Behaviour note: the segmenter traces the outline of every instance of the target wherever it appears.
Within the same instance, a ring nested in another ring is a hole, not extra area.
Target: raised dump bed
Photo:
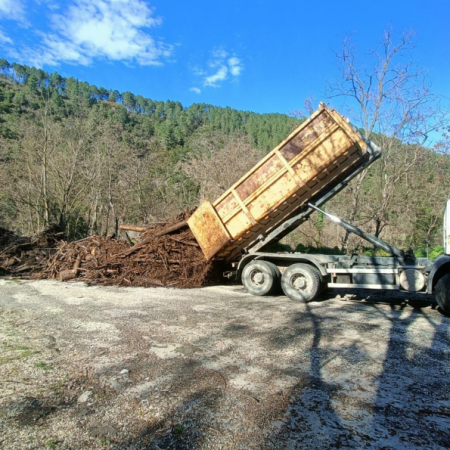
[[[204,201],[189,219],[188,224],[200,245],[207,260],[214,258],[229,261],[239,258],[240,252],[277,224],[281,224],[297,213],[302,207],[322,190],[340,178],[368,156],[368,145],[346,120],[335,111],[321,104],[318,110],[238,181],[213,203]]]

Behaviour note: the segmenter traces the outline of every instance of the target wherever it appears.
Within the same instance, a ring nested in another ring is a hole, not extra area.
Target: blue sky
[[[303,108],[304,100],[312,94],[317,101],[324,99],[327,80],[338,75],[336,58],[333,52],[341,49],[344,38],[351,33],[362,58],[383,38],[383,30],[390,26],[397,36],[408,30],[417,32],[413,53],[415,60],[428,71],[434,92],[450,98],[450,1],[444,1],[333,1],[312,2],[287,0],[231,0],[227,1],[209,0],[66,0],[0,0],[0,43],[2,56],[10,61],[39,66],[49,72],[57,71],[64,76],[71,76],[108,89],[126,90],[157,100],[178,100],[187,106],[196,101],[258,112],[275,112],[286,113]],[[330,103],[335,106],[339,99]]]

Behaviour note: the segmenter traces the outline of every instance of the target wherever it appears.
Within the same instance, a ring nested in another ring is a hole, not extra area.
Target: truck
[[[249,293],[256,295],[272,295],[281,288],[285,295],[295,301],[311,301],[328,288],[392,290],[421,294],[433,294],[443,313],[450,314],[450,200],[448,200],[444,215],[444,254],[433,262],[426,258],[416,257],[411,249],[401,250],[366,232],[320,207],[346,187],[350,181],[379,158],[382,150],[369,140],[365,140],[356,128],[337,112],[321,103],[318,110],[214,202],[204,201],[187,221],[207,260],[222,260],[231,266],[223,275],[230,279],[240,280]],[[333,255],[266,251],[268,245],[277,242],[308,219],[315,210],[391,256]]]

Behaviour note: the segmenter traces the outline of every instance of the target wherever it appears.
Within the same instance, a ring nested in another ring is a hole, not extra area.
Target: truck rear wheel
[[[283,273],[281,283],[282,289],[286,296],[296,301],[307,302],[313,300],[320,292],[322,280],[320,272],[313,266],[306,264],[299,263],[289,266]]]
[[[270,262],[260,260],[256,260],[249,263],[244,269],[242,273],[242,283],[250,294],[262,296],[274,293],[279,285],[279,281],[281,276],[280,272],[276,265]]]
[[[435,297],[437,302],[441,309],[446,315],[450,315],[450,274],[445,274],[440,278],[436,284],[435,289]]]

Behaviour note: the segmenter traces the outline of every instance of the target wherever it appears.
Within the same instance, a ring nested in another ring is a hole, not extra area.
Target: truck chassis
[[[308,204],[310,208],[315,209],[336,220],[346,229],[355,233],[377,247],[390,252],[394,256],[386,257],[375,257],[356,255],[333,255],[294,253],[274,253],[254,251],[243,256],[236,265],[236,270],[224,274],[225,276],[239,278],[248,291],[255,295],[267,295],[275,293],[280,287],[287,296],[296,301],[310,301],[317,297],[325,288],[393,290],[423,294],[434,294],[441,309],[446,315],[450,314],[450,256],[442,255],[433,262],[426,258],[416,258],[411,250],[404,252],[344,221],[321,210],[312,204]],[[450,209],[449,199],[446,212]]]

